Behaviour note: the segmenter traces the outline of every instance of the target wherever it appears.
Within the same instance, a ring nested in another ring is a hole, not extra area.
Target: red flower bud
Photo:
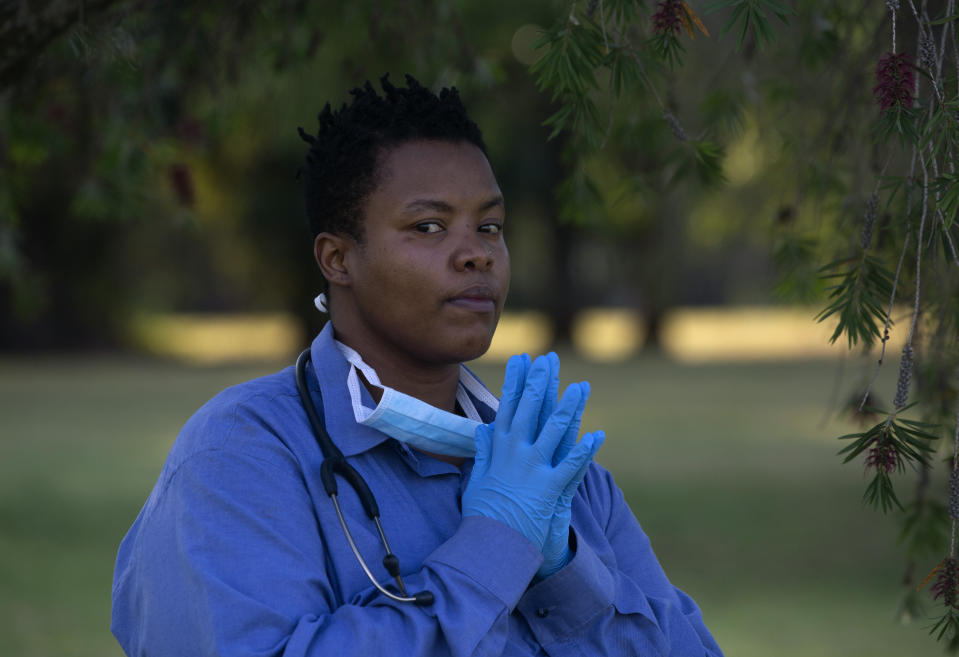
[[[682,25],[682,18],[681,13],[683,10],[682,3],[678,0],[664,0],[657,3],[657,10],[652,17],[654,33],[672,35],[680,32]]]
[[[947,558],[944,561],[935,581],[931,587],[931,591],[934,599],[942,598],[944,604],[948,607],[955,607],[957,603],[957,570],[957,565],[955,559]]]
[[[900,456],[897,450],[891,444],[879,444],[870,448],[865,461],[865,469],[871,469],[888,474],[899,469],[901,465]]]
[[[914,68],[907,52],[897,53],[888,53],[879,58],[876,70],[876,85],[873,90],[876,101],[883,111],[893,107],[909,107],[912,103],[915,78]]]

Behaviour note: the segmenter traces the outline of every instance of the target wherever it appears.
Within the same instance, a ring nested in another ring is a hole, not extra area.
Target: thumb
[[[585,460],[564,488],[559,498],[559,503],[568,508],[571,502],[584,478],[592,459]]]
[[[563,490],[564,495],[567,490],[575,491],[584,476],[589,464],[605,439],[605,434],[601,430],[584,435],[567,456],[557,467],[567,478],[567,482]]]
[[[473,478],[485,475],[486,471],[488,470],[491,456],[493,430],[491,424],[481,424],[476,429],[474,433],[474,438],[476,449],[475,459],[471,477]]]

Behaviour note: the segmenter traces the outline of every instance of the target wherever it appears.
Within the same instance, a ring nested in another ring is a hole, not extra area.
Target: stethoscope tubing
[[[355,468],[348,463],[342,452],[333,442],[310,394],[306,379],[306,366],[311,360],[310,348],[306,348],[297,359],[295,369],[296,386],[315,438],[323,454],[324,459],[321,465],[321,478],[325,491],[332,501],[339,522],[350,548],[362,569],[377,590],[394,601],[425,606],[433,603],[434,597],[430,591],[422,591],[409,596],[401,577],[398,558],[392,553],[380,520],[380,514],[375,498],[366,482]],[[366,513],[375,524],[386,554],[383,559],[384,566],[396,582],[401,595],[394,594],[379,583],[362,556],[347,525],[338,500],[338,487],[335,477],[338,473],[355,491]],[[322,393],[318,391],[320,398],[322,404]]]

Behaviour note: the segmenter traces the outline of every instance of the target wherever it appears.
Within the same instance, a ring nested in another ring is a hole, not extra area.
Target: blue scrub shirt
[[[525,537],[495,519],[461,516],[460,498],[469,479],[471,460],[460,469],[408,448],[382,433],[355,423],[346,384],[349,365],[335,347],[330,323],[311,344],[314,369],[307,372],[314,396],[321,385],[327,431],[374,491],[392,550],[399,558],[407,591],[431,590],[436,599],[431,607],[397,603],[376,592],[352,554],[319,477],[322,457],[297,394],[292,368],[224,390],[204,406],[182,428],[152,492],[119,549],[113,583],[112,631],[130,657],[365,655],[391,656],[492,655],[610,655],[679,656],[722,655],[693,600],[671,585],[653,554],[650,544],[607,471],[593,463],[573,500],[571,532],[575,552],[568,566],[543,581],[532,583],[543,556]],[[383,555],[379,537],[351,488],[340,484],[340,502],[361,552],[382,583],[392,582],[380,564]],[[489,422],[494,412],[475,400],[481,415]]]

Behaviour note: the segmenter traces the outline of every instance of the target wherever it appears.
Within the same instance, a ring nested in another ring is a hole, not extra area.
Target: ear
[[[347,254],[355,245],[354,240],[348,236],[324,232],[317,235],[314,242],[314,257],[325,279],[332,285],[348,286],[352,283],[347,263]]]

